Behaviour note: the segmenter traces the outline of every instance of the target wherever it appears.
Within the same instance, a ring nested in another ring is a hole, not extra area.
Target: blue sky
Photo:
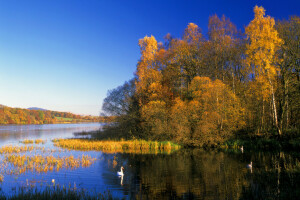
[[[228,16],[241,30],[253,19],[253,6],[262,5],[266,10],[266,14],[278,19],[286,19],[292,15],[300,15],[300,2],[290,0],[282,1],[252,1],[248,0],[230,1],[221,0],[217,1],[166,1],[162,0],[148,1],[142,0],[138,1],[122,0],[118,1],[108,0],[104,1],[98,0],[0,0],[0,103],[7,106],[24,108],[31,107],[39,107],[52,110],[72,112],[78,114],[85,114],[98,115],[101,110],[101,104],[106,95],[108,90],[117,87],[133,77],[139,55],[138,39],[142,38],[146,35],[154,35],[158,41],[162,41],[165,34],[170,33],[175,37],[181,37],[186,25],[191,22],[195,23],[206,33],[209,16],[215,14]]]

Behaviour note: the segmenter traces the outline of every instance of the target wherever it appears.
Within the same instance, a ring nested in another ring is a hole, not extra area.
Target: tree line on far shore
[[[139,40],[141,57],[138,62],[134,78],[115,89],[109,91],[102,108],[105,116],[116,116],[116,121],[107,130],[113,131],[125,138],[168,139],[192,146],[217,145],[237,133],[258,134],[271,132],[280,136],[290,132],[299,132],[300,120],[300,18],[296,16],[291,17],[287,20],[280,20],[275,22],[274,18],[265,15],[265,11],[263,7],[254,6],[254,18],[246,27],[244,32],[238,30],[234,24],[227,17],[214,15],[209,18],[208,32],[205,36],[196,24],[190,22],[185,30],[182,38],[173,38],[170,33],[166,35],[164,43],[156,41],[154,36],[147,36]]]
[[[2,125],[13,124],[47,124],[64,123],[68,123],[91,122],[95,122],[104,121],[104,117],[90,116],[83,116],[74,114],[67,112],[61,112],[45,110],[33,110],[17,108],[13,108],[1,105],[0,108],[0,124]]]

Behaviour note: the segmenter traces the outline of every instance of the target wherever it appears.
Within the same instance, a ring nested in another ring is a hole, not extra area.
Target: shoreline
[[[272,134],[258,135],[255,134],[251,135],[236,135],[233,139],[233,137],[228,139],[221,143],[216,146],[190,146],[186,145],[170,140],[176,144],[182,146],[182,148],[188,148],[211,149],[233,149],[240,150],[242,147],[253,150],[270,151],[278,150],[291,151],[296,151],[300,150],[300,136],[297,132],[293,134],[280,135],[282,136]],[[112,135],[106,136],[105,131],[101,131],[97,130],[98,131],[85,131],[77,133],[78,136],[90,136],[90,140],[107,141],[124,141],[124,138],[120,137],[115,137]],[[125,139],[125,141],[129,141],[132,139]],[[158,142],[160,140],[153,140]]]
[[[0,124],[0,126],[17,126],[32,125],[45,125],[60,124],[85,124],[100,123],[106,123],[104,122],[79,122],[75,123],[71,122],[70,123],[66,122],[67,123],[53,123],[37,124]]]

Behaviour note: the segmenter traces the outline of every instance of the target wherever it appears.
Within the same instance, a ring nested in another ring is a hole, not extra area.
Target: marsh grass
[[[1,166],[7,174],[17,174],[15,175],[26,173],[24,172],[30,171],[38,173],[45,173],[51,171],[58,171],[61,169],[73,169],[81,167],[88,167],[97,160],[87,155],[82,155],[81,157],[75,158],[74,156],[56,157],[52,156],[36,155],[32,156],[22,155],[10,154],[5,156],[4,160],[2,162]]]
[[[131,152],[133,153],[142,151],[143,152],[167,151],[177,150],[180,149],[180,145],[178,145],[168,141],[160,142],[155,141],[137,140],[132,140],[110,141],[103,141],[87,139],[55,139],[53,141],[55,145],[64,148],[75,150],[87,151],[91,151],[96,150],[94,151],[115,152]]]
[[[35,144],[41,144],[39,143],[44,144],[46,143],[46,140],[40,139],[36,139],[35,142]]]
[[[241,148],[245,143],[243,141],[236,139],[238,140],[231,140],[225,141],[222,145],[221,143],[220,148],[225,149],[234,149],[236,150]]]
[[[20,153],[27,152],[35,150],[42,150],[42,148],[35,147],[31,146],[19,146],[7,145],[9,146],[4,146],[0,148],[0,154],[5,154]]]
[[[20,143],[27,144],[33,144],[34,142],[34,140],[24,139],[26,140],[20,141]]]
[[[81,167],[87,167],[94,163],[97,159],[83,154],[76,158],[72,155],[68,156],[58,156],[60,155],[53,156],[53,152],[61,152],[61,149],[57,150],[52,149],[46,150],[45,147],[41,147],[28,145],[22,146],[18,146],[8,145],[0,148],[0,155],[2,155],[0,158],[0,182],[2,182],[5,174],[12,175],[17,175],[25,173],[29,171],[37,173],[45,173],[51,171],[58,171],[61,169],[73,169]],[[42,140],[37,142],[43,142]]]
[[[71,188],[62,187],[58,185],[54,186],[50,186],[46,187],[47,188],[43,190],[39,190],[36,188],[31,188],[33,187],[28,188],[24,187],[21,188],[13,194],[9,195],[0,194],[0,200],[24,200],[28,199],[39,200],[60,199],[79,200],[109,200],[114,199],[110,193],[109,191],[103,193],[90,193],[83,189]]]
[[[20,141],[20,143],[27,144],[35,144],[33,143],[37,144],[41,144],[39,143],[44,144],[46,143],[46,140],[40,139],[32,140],[28,139],[24,139],[26,140]]]

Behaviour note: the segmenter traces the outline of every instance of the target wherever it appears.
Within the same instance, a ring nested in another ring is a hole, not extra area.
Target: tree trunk
[[[232,76],[233,82],[232,80],[233,88],[233,92],[235,95],[235,85],[234,76],[234,72],[232,72]]]
[[[287,84],[287,88],[286,93],[287,91],[286,102],[286,129],[290,128],[289,127],[289,102],[288,87],[288,82]]]
[[[262,107],[262,115],[261,126],[261,130],[265,129],[264,128],[264,113],[265,113],[264,109],[265,111],[264,106],[264,100],[263,98]]]
[[[280,129],[278,125],[277,111],[275,97],[273,85],[271,80],[270,77],[268,77],[269,79],[270,84],[271,88],[272,100],[274,115],[275,125],[278,131],[279,135],[280,135],[282,134]]]

